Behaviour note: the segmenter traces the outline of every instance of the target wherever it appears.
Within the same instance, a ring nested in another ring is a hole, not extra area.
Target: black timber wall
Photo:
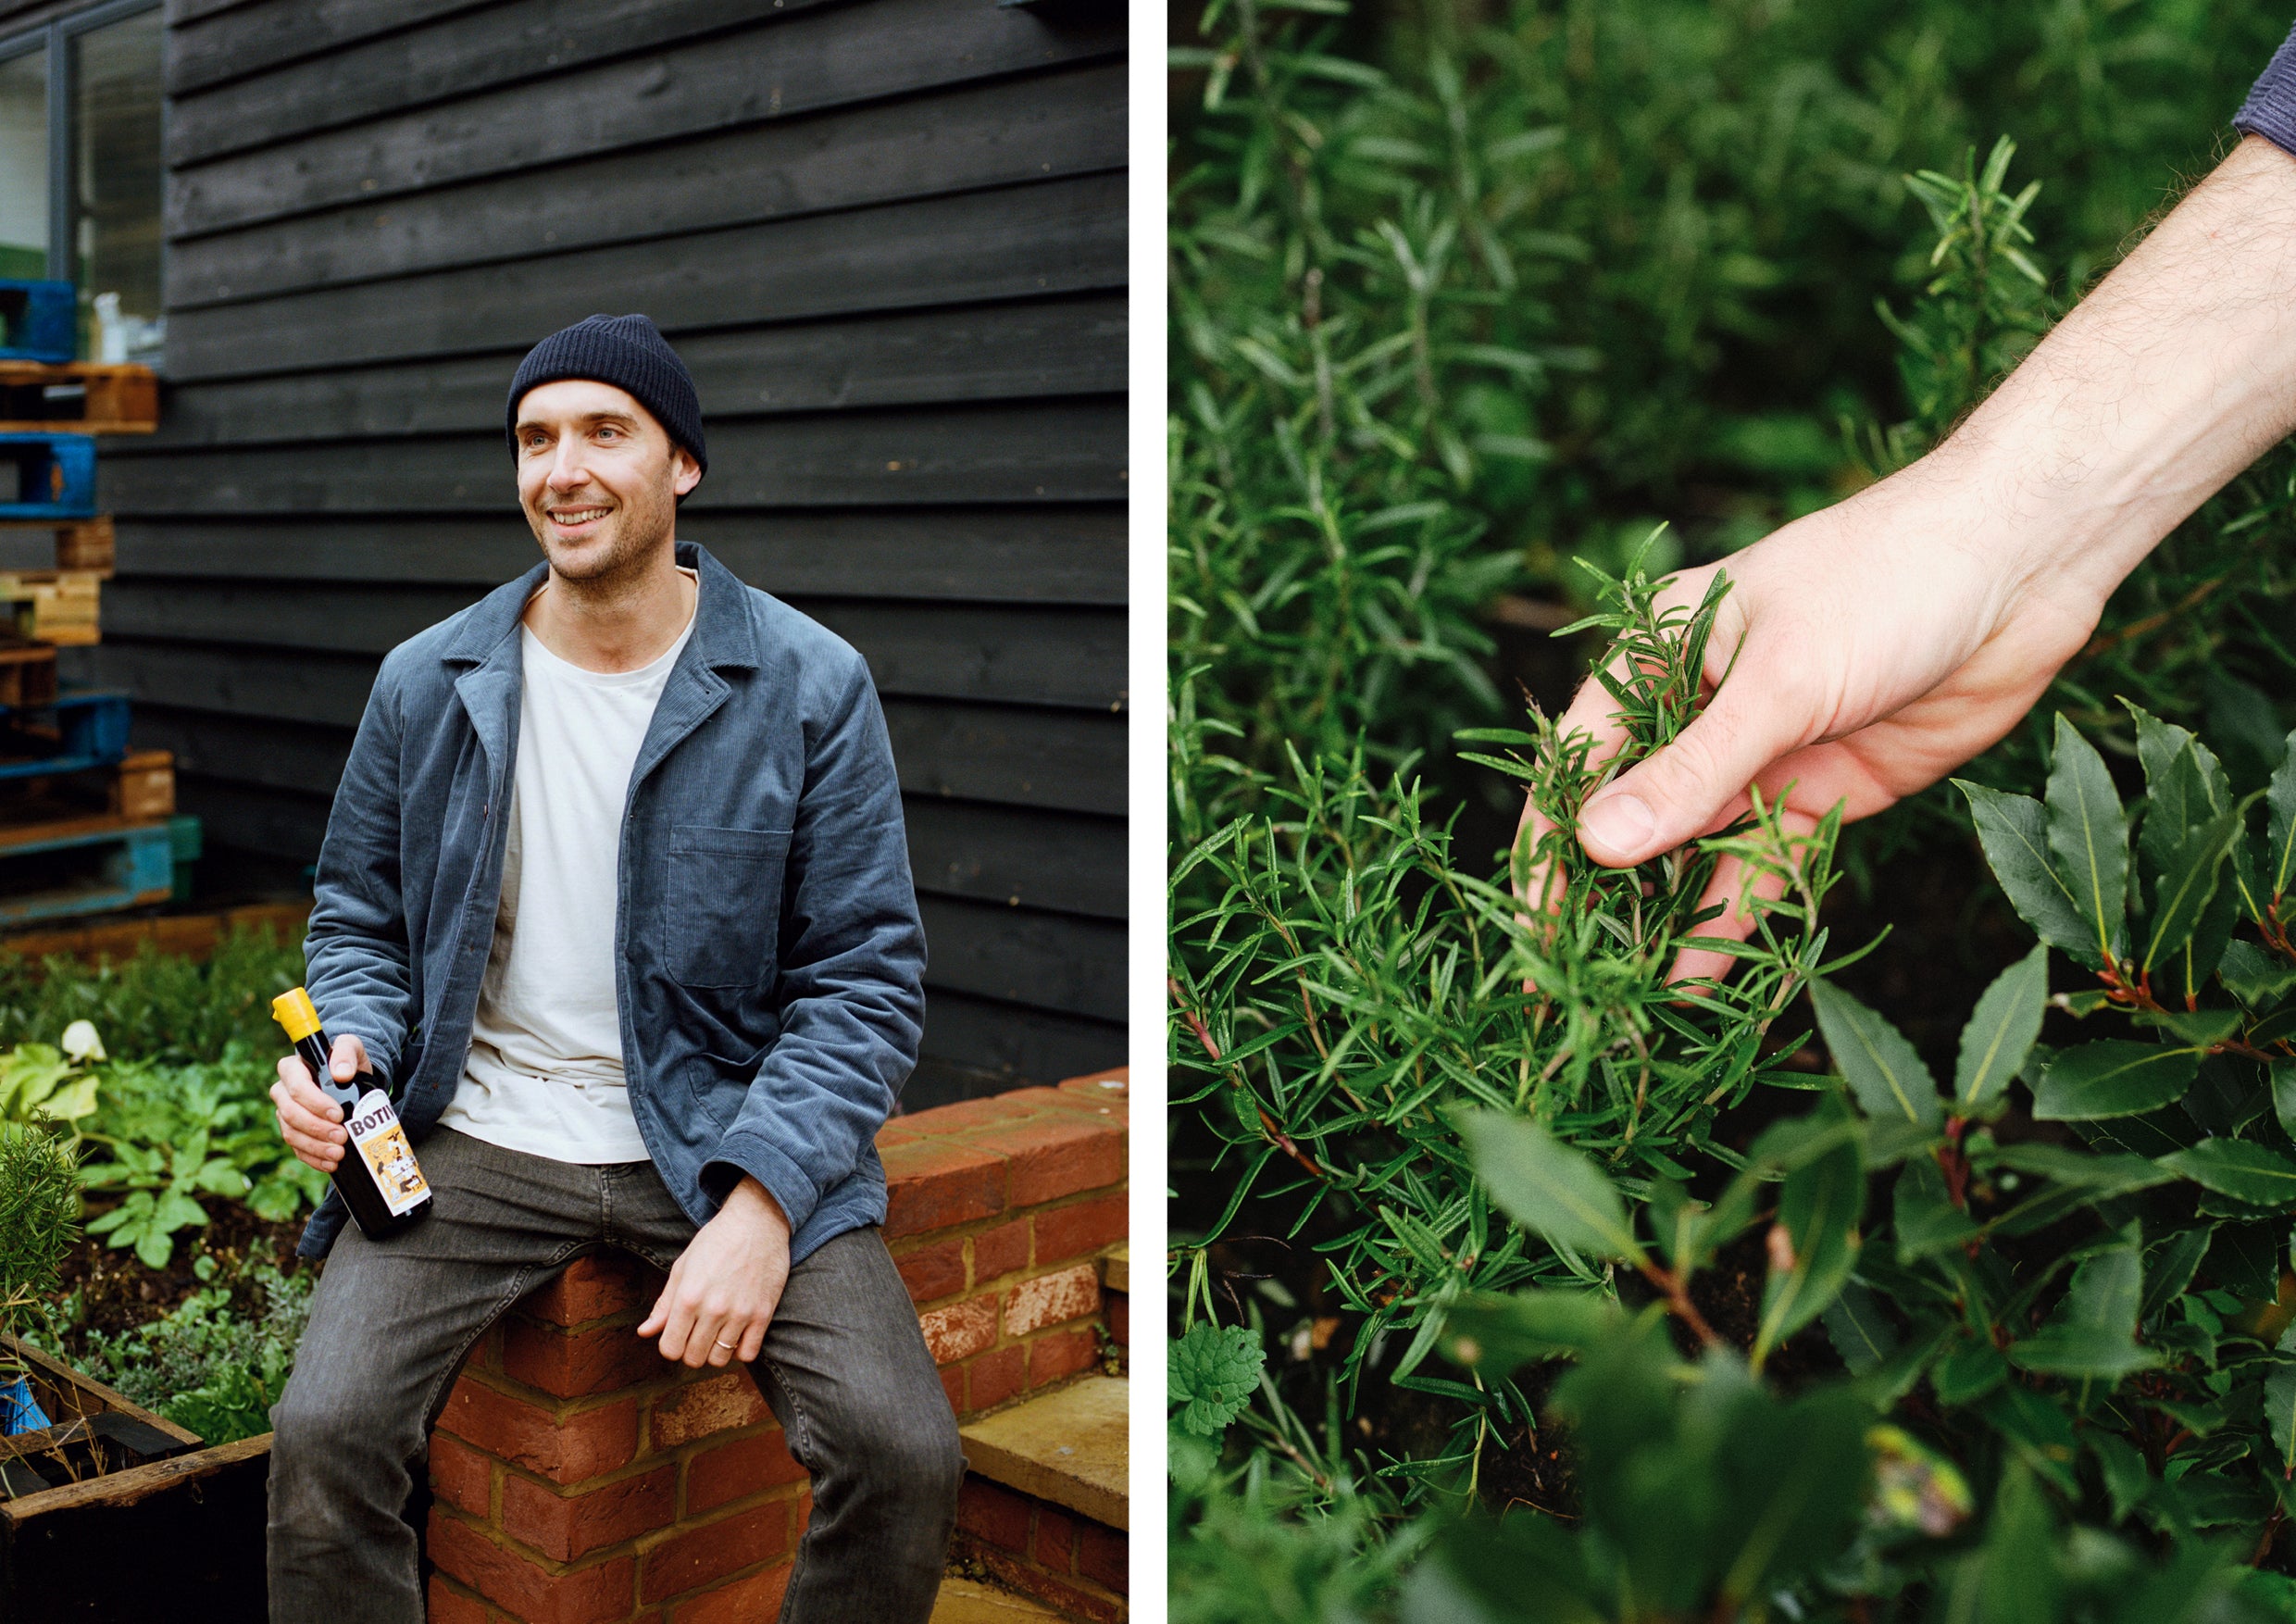
[[[135,693],[138,741],[177,752],[183,804],[206,818],[211,845],[300,865],[316,854],[332,789],[381,655],[539,557],[517,508],[501,415],[508,374],[532,341],[593,311],[646,311],[696,374],[709,429],[712,473],[680,512],[680,533],[849,639],[869,660],[892,726],[931,957],[928,1036],[910,1106],[1121,1063],[1124,961],[1125,99],[1122,11],[1100,0],[1019,6],[956,0],[169,0],[167,386],[160,433],[105,442],[100,476],[120,548],[90,673]]]

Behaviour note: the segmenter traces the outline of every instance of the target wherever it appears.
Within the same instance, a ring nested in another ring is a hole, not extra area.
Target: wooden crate
[[[108,810],[127,819],[164,818],[173,815],[177,805],[172,753],[161,750],[131,753],[114,768],[89,774],[107,778]]]
[[[13,606],[15,635],[59,645],[88,645],[99,642],[100,573],[81,570],[0,571],[0,602]]]
[[[150,433],[157,428],[158,383],[149,369],[141,365],[73,362],[44,364],[22,361],[0,361],[0,432],[61,430],[90,434]]]
[[[0,521],[0,532],[38,531],[53,535],[56,570],[95,574],[100,579],[111,579],[116,560],[116,532],[112,516],[103,515],[88,519],[62,521]]]
[[[55,644],[0,636],[0,706],[23,708],[53,703],[58,693]]]
[[[109,1621],[147,1617],[260,1620],[265,1611],[266,1493],[271,1434],[206,1449],[195,1435],[132,1405],[120,1394],[32,1349],[0,1339],[0,1348],[31,1368],[35,1396],[58,1421],[109,1413],[122,1414],[192,1446],[187,1453],[20,1495],[0,1495],[0,1620]]]

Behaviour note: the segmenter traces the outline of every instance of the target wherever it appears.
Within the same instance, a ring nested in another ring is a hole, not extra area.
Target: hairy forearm
[[[1953,487],[1970,505],[1958,532],[1984,548],[2015,547],[2032,585],[2102,601],[2165,534],[2296,425],[2296,158],[2253,135],[2247,138],[2071,313],[1943,445],[1906,474],[1934,495]]]

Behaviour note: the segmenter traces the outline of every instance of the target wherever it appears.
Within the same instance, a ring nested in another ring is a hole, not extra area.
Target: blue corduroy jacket
[[[757,1177],[791,1221],[792,1260],[885,1213],[884,1176],[873,1143],[917,1056],[925,956],[889,738],[866,664],[853,648],[808,618],[742,581],[695,544],[679,543],[676,555],[700,580],[693,631],[668,677],[633,768],[620,839],[616,969],[623,1056],[633,1115],[659,1173],[698,1227],[744,1172]],[[451,1101],[461,1078],[499,902],[522,693],[520,614],[547,568],[543,565],[394,649],[381,666],[334,801],[318,864],[306,951],[308,987],[330,1035],[358,1035],[418,1145]],[[331,1191],[301,1238],[304,1255],[323,1255],[347,1216]]]

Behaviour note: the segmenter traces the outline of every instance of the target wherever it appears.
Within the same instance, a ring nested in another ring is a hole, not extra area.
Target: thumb
[[[1698,717],[1671,743],[1618,777],[1588,803],[1580,814],[1578,836],[1590,856],[1607,867],[1625,867],[1680,846],[1707,831],[1772,763],[1806,742],[1796,719],[1779,701],[1778,686],[1763,666],[1744,660]]]
[[[356,1035],[343,1034],[336,1038],[331,1060],[331,1068],[338,1081],[348,1081],[358,1073],[369,1069],[368,1062],[362,1040]]]

